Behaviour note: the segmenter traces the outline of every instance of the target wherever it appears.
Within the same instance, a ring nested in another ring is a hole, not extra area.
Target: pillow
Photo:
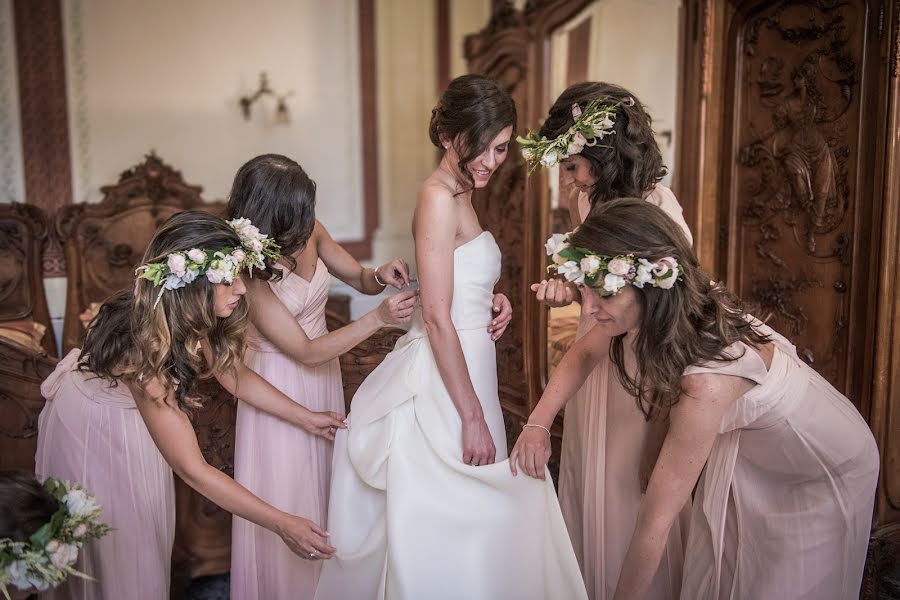
[[[44,334],[46,330],[46,326],[33,320],[28,319],[26,320],[0,322],[0,339],[5,339],[10,340],[35,352],[39,353],[43,351],[41,344]]]

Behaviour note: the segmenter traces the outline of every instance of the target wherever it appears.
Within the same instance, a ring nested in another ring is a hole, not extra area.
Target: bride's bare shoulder
[[[420,205],[423,201],[428,202],[436,200],[443,200],[452,199],[454,195],[452,189],[442,180],[433,174],[423,182],[419,189],[418,198],[418,202]]]

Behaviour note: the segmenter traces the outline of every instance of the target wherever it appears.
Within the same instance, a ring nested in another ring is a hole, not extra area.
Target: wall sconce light
[[[293,95],[293,90],[281,95],[274,92],[269,85],[267,76],[263,71],[260,75],[260,82],[257,91],[251,95],[247,96],[242,96],[239,101],[245,120],[249,120],[251,116],[251,108],[253,104],[263,96],[272,96],[276,99],[275,118],[275,123],[280,124],[286,124],[290,122],[290,117],[289,110],[286,100]]]

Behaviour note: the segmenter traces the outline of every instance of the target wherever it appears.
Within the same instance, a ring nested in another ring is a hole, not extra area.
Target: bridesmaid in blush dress
[[[789,341],[744,311],[740,300],[704,273],[681,230],[659,209],[639,199],[619,199],[596,208],[570,238],[572,260],[597,269],[586,274],[580,287],[584,311],[598,322],[562,359],[530,419],[536,423],[549,423],[601,357],[611,355],[610,373],[631,393],[641,410],[667,413],[670,423],[643,499],[614,590],[613,600],[647,597],[664,556],[668,535],[695,488],[680,597],[693,600],[756,599],[851,600],[859,596],[869,538],[879,466],[878,448],[867,425],[850,401],[800,359]],[[511,456],[530,474],[543,467],[549,455],[549,439],[522,433]],[[624,345],[631,345],[635,361],[623,360]]]
[[[406,291],[390,296],[361,319],[329,334],[324,317],[332,273],[362,293],[379,295],[388,283],[399,289],[409,282],[408,267],[402,260],[394,260],[376,269],[364,268],[335,242],[315,217],[315,185],[297,162],[280,155],[271,154],[254,157],[238,170],[227,209],[230,218],[247,218],[271,235],[284,253],[276,278],[247,281],[252,327],[244,363],[297,403],[313,411],[344,413],[344,399],[338,357],[386,325],[403,323],[411,316],[416,299],[415,291]],[[239,402],[236,428],[235,479],[262,499],[287,512],[309,516],[319,523],[325,523],[328,485],[331,477],[332,443],[297,429],[246,403]],[[300,558],[288,550],[274,533],[238,517],[233,522],[231,582],[231,597],[249,600],[307,599],[314,595],[323,556],[311,553]]]
[[[82,548],[74,568],[95,577],[96,581],[73,577],[40,597],[65,600],[165,600],[170,594],[170,565],[175,523],[173,471],[197,491],[226,510],[269,529],[295,552],[328,551],[328,547],[317,545],[319,525],[268,505],[204,460],[188,413],[199,405],[195,387],[202,373],[211,371],[224,388],[282,420],[286,427],[297,427],[332,440],[335,428],[342,428],[343,416],[333,413],[313,414],[271,386],[240,361],[248,312],[240,273],[252,258],[262,260],[253,248],[261,239],[246,242],[226,221],[205,213],[189,211],[173,216],[156,232],[144,257],[143,275],[130,288],[105,301],[91,323],[81,350],[71,350],[41,387],[47,401],[39,417],[36,475],[80,483],[93,493],[101,507],[101,520],[112,528],[108,535]],[[215,261],[216,252],[235,260]]]
[[[603,357],[565,408],[559,485],[560,503],[591,599],[604,600],[612,594],[636,520],[646,483],[665,429],[665,422],[648,420],[631,395],[611,372],[609,358]],[[588,82],[571,85],[556,101],[538,135],[553,139],[568,135],[579,111],[584,111],[593,102],[614,107],[613,134],[606,135],[598,145],[570,145],[559,165],[560,193],[571,193],[570,216],[573,223],[582,223],[592,208],[617,197],[639,197],[665,211],[691,242],[692,236],[682,214],[682,209],[671,190],[660,183],[665,171],[647,112],[631,92],[611,83]],[[657,600],[678,598],[688,513],[687,506],[670,534],[665,556],[648,597]],[[577,298],[577,289],[565,280],[551,279],[532,286],[538,300],[552,306],[565,306]],[[597,322],[582,311],[576,339],[584,337]],[[626,360],[634,361],[629,346],[625,346]]]

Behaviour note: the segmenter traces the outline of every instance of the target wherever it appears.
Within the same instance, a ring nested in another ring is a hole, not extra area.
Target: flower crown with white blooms
[[[89,576],[72,568],[83,544],[106,535],[110,528],[99,521],[101,509],[94,497],[79,486],[48,477],[43,484],[44,489],[59,502],[59,507],[48,522],[42,526],[25,542],[16,542],[9,538],[0,539],[0,590],[5,598],[10,599],[9,586],[14,586],[21,591],[44,591],[61,583],[70,575],[92,580]]]
[[[599,289],[602,295],[616,295],[627,283],[641,289],[646,285],[663,289],[671,289],[680,276],[681,269],[674,257],[663,257],[655,261],[635,257],[633,254],[613,257],[595,254],[589,250],[571,245],[571,232],[566,234],[554,234],[547,241],[545,247],[547,255],[551,257],[553,264],[547,267],[548,271],[564,277],[567,281],[580,285],[584,285]]]
[[[551,140],[531,130],[526,137],[519,136],[516,140],[520,146],[522,155],[531,165],[531,171],[539,165],[552,167],[564,159],[581,152],[585,146],[611,147],[601,143],[604,137],[615,134],[614,123],[617,108],[622,105],[633,106],[635,99],[628,97],[620,102],[604,104],[596,100],[589,102],[583,111],[578,103],[572,104],[572,115],[575,122],[565,133]]]
[[[226,222],[234,229],[241,239],[241,248],[226,248],[214,251],[195,248],[188,250],[168,254],[166,262],[150,263],[137,268],[136,275],[153,283],[154,287],[162,286],[154,304],[155,309],[166,290],[179,289],[192,282],[203,273],[211,283],[232,283],[241,270],[247,268],[252,278],[253,268],[264,269],[266,256],[275,261],[280,258],[279,246],[265,234],[260,233],[258,228],[252,225],[250,219],[238,218]]]

